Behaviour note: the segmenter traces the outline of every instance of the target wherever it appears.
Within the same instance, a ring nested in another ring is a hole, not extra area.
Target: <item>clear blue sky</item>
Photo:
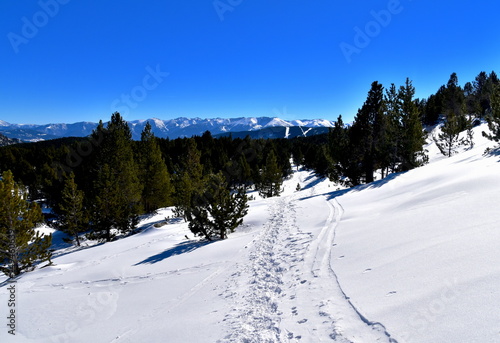
[[[127,120],[155,117],[166,119],[182,116],[193,117],[279,116],[285,119],[320,118],[335,120],[340,113],[350,121],[365,99],[371,83],[376,80],[388,87],[392,82],[400,86],[408,76],[412,79],[419,97],[426,97],[446,82],[452,72],[457,72],[460,84],[470,81],[481,71],[500,71],[500,27],[498,23],[500,4],[496,1],[467,1],[393,0],[375,1],[319,0],[146,0],[142,1],[50,0],[32,1],[2,0],[0,4],[0,119],[12,123],[46,123],[108,120],[113,110],[120,110]],[[349,45],[350,53],[343,52]]]

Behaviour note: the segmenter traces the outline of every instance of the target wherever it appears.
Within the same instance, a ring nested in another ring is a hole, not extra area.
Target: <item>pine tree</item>
[[[141,141],[139,147],[138,161],[140,174],[140,181],[143,186],[142,195],[142,201],[145,212],[148,213],[155,211],[159,208],[168,206],[171,202],[171,196],[173,192],[173,187],[170,181],[170,174],[169,174],[158,144],[154,135],[151,130],[151,126],[148,121],[141,135]]]
[[[401,103],[401,124],[402,128],[401,143],[401,170],[406,171],[420,166],[426,163],[428,160],[423,147],[425,143],[426,135],[423,129],[419,113],[418,108],[413,98],[415,93],[415,89],[413,86],[411,81],[407,78],[404,86],[400,87],[399,96]]]
[[[487,120],[488,126],[490,133],[482,132],[483,136],[491,140],[496,142],[500,142],[500,85],[495,85],[494,90],[491,97],[491,110],[489,114],[484,118]]]
[[[84,192],[78,189],[75,180],[75,176],[72,172],[67,179],[66,179],[62,193],[62,200],[59,206],[60,217],[59,220],[59,227],[62,231],[75,238],[76,245],[80,247],[80,241],[79,234],[87,230],[86,226],[84,224],[84,210],[83,208]]]
[[[196,235],[212,240],[217,234],[221,240],[227,238],[228,232],[233,232],[243,222],[243,218],[248,212],[247,198],[245,192],[241,189],[231,195],[223,173],[209,175],[205,190],[200,193],[193,193],[190,208],[186,210],[186,216],[189,223],[190,230]]]
[[[395,85],[391,84],[384,97],[386,114],[387,116],[387,132],[388,138],[387,157],[387,167],[393,172],[398,171],[402,161],[403,128],[402,119],[401,99]]]
[[[434,141],[442,154],[450,158],[456,151],[456,149],[461,143],[459,136],[460,132],[460,124],[459,119],[455,116],[454,112],[449,112],[449,113],[444,124],[441,128],[441,133],[439,133],[437,139],[434,136]]]
[[[353,149],[353,157],[357,158],[365,176],[365,182],[369,183],[374,181],[374,174],[377,164],[377,152],[383,139],[380,135],[384,134],[383,125],[380,121],[383,117],[384,106],[383,97],[383,86],[376,81],[372,84],[366,100],[361,109],[359,109],[351,130],[351,142]]]
[[[473,87],[474,99],[475,103],[474,107],[478,109],[480,117],[484,118],[491,109],[490,96],[489,88],[488,83],[488,76],[486,72],[481,71],[476,77],[473,83]]]
[[[473,132],[474,124],[474,119],[473,115],[469,115],[468,117],[467,115],[466,128],[466,138],[464,141],[465,144],[469,146],[469,149],[472,149],[474,146],[474,130]]]
[[[27,192],[19,187],[14,181],[13,174],[9,171],[4,172],[0,181],[0,260],[3,264],[0,265],[0,271],[11,278],[15,277],[25,271],[33,270],[36,262],[50,261],[52,253],[49,249],[51,245],[52,236],[41,235],[34,227],[38,224],[42,222],[42,215],[40,207],[36,203],[27,201]]]
[[[138,216],[142,211],[140,202],[142,189],[138,176],[139,172],[134,157],[132,146],[131,132],[126,121],[115,111],[106,129],[101,123],[93,133],[93,137],[101,141],[96,152],[94,164],[94,179],[93,190],[94,194],[92,220],[93,232],[88,236],[93,239],[111,241],[114,237],[114,230],[126,234],[133,230],[138,220]]]
[[[348,148],[349,144],[349,137],[341,115],[339,115],[335,123],[333,128],[329,130],[328,139],[329,153],[331,157],[332,167],[328,170],[329,174],[329,179],[334,182],[340,182],[346,174],[346,169],[348,165],[350,152]]]
[[[269,197],[278,196],[281,192],[281,188],[283,180],[282,172],[279,167],[277,162],[276,153],[272,149],[267,156],[266,162],[261,171],[258,184],[256,186],[260,195],[263,197]]]
[[[452,73],[446,87],[445,98],[445,115],[450,116],[453,112],[454,119],[458,125],[458,131],[460,132],[466,129],[466,122],[467,120],[465,114],[466,110],[465,97],[464,93],[462,89],[458,84],[458,78],[456,73]]]
[[[175,182],[175,207],[174,212],[177,216],[186,218],[186,213],[191,206],[191,200],[194,194],[203,190],[205,181],[203,175],[203,167],[200,162],[201,158],[201,154],[197,147],[194,138],[187,139],[187,151],[181,163]]]

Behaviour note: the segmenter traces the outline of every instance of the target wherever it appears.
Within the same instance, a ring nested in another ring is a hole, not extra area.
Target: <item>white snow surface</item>
[[[224,241],[206,242],[195,239],[184,222],[174,220],[161,227],[153,226],[172,214],[170,208],[140,221],[140,233],[113,242],[79,249],[61,248],[55,252],[54,265],[23,274],[16,282],[16,336],[9,335],[7,326],[9,285],[1,276],[0,294],[0,342],[218,342],[330,342],[355,343],[500,342],[500,153],[483,154],[485,148],[493,145],[480,136],[485,125],[475,129],[476,147],[449,158],[440,157],[430,143],[431,164],[353,189],[343,189],[304,170],[295,172],[285,183],[283,196],[252,200],[244,224]]]

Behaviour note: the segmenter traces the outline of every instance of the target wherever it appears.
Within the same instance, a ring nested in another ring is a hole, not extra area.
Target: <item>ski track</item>
[[[335,198],[329,202],[325,197],[329,210],[329,215],[322,229],[316,236],[311,232],[304,231],[297,225],[296,201],[294,195],[269,200],[270,218],[248,252],[251,263],[245,266],[235,265],[236,271],[226,280],[227,288],[220,294],[234,303],[233,310],[227,314],[224,320],[229,329],[228,335],[217,343],[241,342],[246,343],[310,342],[370,343],[381,342],[397,343],[386,331],[382,324],[370,322],[355,308],[341,288],[336,275],[331,265],[331,254],[334,243],[336,227],[343,213],[342,207]],[[312,196],[316,194],[315,186],[307,192]]]

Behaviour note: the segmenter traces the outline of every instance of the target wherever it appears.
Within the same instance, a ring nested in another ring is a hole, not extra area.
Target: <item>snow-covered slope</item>
[[[481,131],[488,129],[484,125],[475,129],[476,148],[448,158],[438,155],[431,156],[433,161],[430,165],[356,189],[338,198],[345,212],[339,224],[333,258],[334,266],[344,290],[356,307],[368,317],[381,321],[400,343],[439,342],[500,342],[500,227],[500,164],[498,152],[483,156],[484,149],[492,144],[481,137]]]
[[[198,118],[189,118],[182,117],[174,119],[164,120],[156,118],[144,120],[134,120],[128,122],[132,132],[133,139],[139,140],[142,132],[147,122],[151,124],[152,130],[157,137],[167,138],[190,137],[194,135],[202,135],[205,131],[209,131],[214,135],[227,132],[234,132],[259,130],[264,128],[277,127],[304,126],[302,127],[333,127],[333,123],[327,120],[301,120],[287,121],[279,118],[261,117],[239,118],[210,118],[206,119]],[[43,125],[21,124],[11,124],[4,122],[0,122],[0,132],[3,132],[6,136],[30,141],[64,137],[81,137],[88,136],[97,125],[96,123],[86,122],[82,122],[71,124],[51,124]]]
[[[354,189],[342,190],[306,171],[298,171],[286,182],[283,195],[277,198],[253,200],[244,224],[226,240],[209,243],[194,240],[185,223],[176,221],[155,228],[172,212],[168,209],[141,221],[142,232],[114,242],[75,251],[69,248],[62,248],[56,252],[55,265],[23,275],[16,283],[16,337],[9,335],[5,326],[0,331],[0,342],[293,342],[394,343],[441,342],[445,343],[500,342],[499,290],[500,278],[500,211],[500,158],[498,154],[483,155],[485,148],[492,145],[479,135],[484,126],[476,128],[477,147],[450,158],[442,158],[432,152],[431,163],[427,166]],[[0,315],[5,318],[8,314],[7,300],[9,284],[0,285]]]

